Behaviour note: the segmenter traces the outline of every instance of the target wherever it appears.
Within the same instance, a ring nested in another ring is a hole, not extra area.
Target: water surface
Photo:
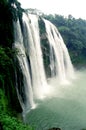
[[[57,83],[59,82],[54,79],[47,81],[49,82],[51,86],[50,86],[52,91],[50,93],[47,97],[43,99],[36,102],[37,103],[37,107],[34,109],[33,109],[27,114],[26,119],[25,119],[28,124],[32,125],[35,129],[36,130],[47,130],[50,128],[55,127],[59,127],[63,130],[81,130],[84,128],[86,128],[86,70],[84,70],[80,72],[76,72],[76,78],[74,79],[70,82],[60,85]]]

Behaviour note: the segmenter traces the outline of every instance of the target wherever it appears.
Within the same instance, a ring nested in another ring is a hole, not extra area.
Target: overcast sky
[[[18,0],[21,4],[23,8],[35,8],[41,10],[43,12],[50,13],[48,14],[54,13],[59,14],[64,16],[68,16],[70,13],[73,17],[78,18],[86,19],[86,0]]]

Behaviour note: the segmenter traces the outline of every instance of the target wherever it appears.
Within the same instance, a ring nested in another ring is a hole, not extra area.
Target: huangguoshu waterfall
[[[61,82],[65,82],[63,81],[69,80],[73,77],[74,73],[73,67],[69,56],[68,51],[66,47],[60,34],[57,29],[53,24],[46,20],[41,18],[40,16],[24,13],[23,16],[21,25],[19,20],[17,20],[14,24],[14,39],[15,37],[14,49],[15,47],[17,51],[18,49],[16,60],[19,72],[20,72],[20,74],[16,73],[16,79],[17,81],[16,88],[19,100],[24,113],[27,113],[30,109],[35,107],[35,100],[37,99],[41,99],[47,96],[52,86],[49,86],[48,81],[48,77],[49,79],[53,78],[60,79],[57,81]]]

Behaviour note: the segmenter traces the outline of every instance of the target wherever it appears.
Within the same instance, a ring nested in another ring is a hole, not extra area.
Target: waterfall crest
[[[35,103],[34,104],[35,99],[40,99],[46,96],[50,88],[47,81],[48,76],[57,78],[61,81],[68,79],[68,77],[72,77],[74,72],[72,64],[69,56],[68,51],[64,43],[62,38],[57,29],[53,24],[46,20],[41,18],[38,16],[24,13],[23,15],[22,22],[22,27],[20,24],[19,20],[15,23],[14,24],[14,36],[15,40],[14,47],[18,50],[17,57],[19,67],[23,76],[22,80],[23,84],[22,86],[20,83],[20,88],[19,88],[17,83],[17,92],[20,103],[24,112],[33,108]],[[40,26],[39,24],[41,20],[43,24],[43,30],[45,30],[45,32],[41,32],[40,30]],[[47,76],[46,74],[46,70],[48,70],[50,71],[50,75]],[[46,63],[44,62],[47,56],[48,60],[46,60]],[[43,46],[45,50],[44,52],[43,50]],[[48,50],[47,54],[46,51],[46,50]],[[18,78],[18,74],[17,76],[17,80]],[[42,41],[45,40],[45,42]],[[47,55],[48,52],[48,57]]]

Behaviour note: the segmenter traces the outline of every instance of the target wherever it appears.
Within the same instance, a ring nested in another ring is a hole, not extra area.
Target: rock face
[[[50,130],[60,130],[62,129],[58,128],[53,127],[53,128],[48,129]]]

